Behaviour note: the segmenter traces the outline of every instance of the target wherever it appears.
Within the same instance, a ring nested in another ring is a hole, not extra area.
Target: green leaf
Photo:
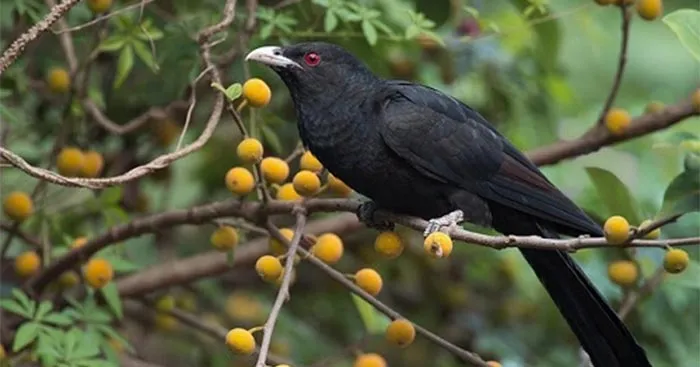
[[[120,297],[115,283],[111,282],[104,286],[101,290],[103,296],[108,305],[112,311],[118,319],[122,319],[123,315],[122,305]]]
[[[134,60],[134,52],[132,46],[126,46],[121,51],[118,59],[116,77],[114,83],[114,87],[115,89],[119,88],[126,79],[130,73],[133,66]]]
[[[235,83],[228,86],[224,92],[227,98],[231,101],[232,101],[238,98],[242,95],[242,85],[239,83]]]
[[[15,287],[12,291],[12,294],[15,298],[20,304],[23,308],[25,310],[29,312],[29,314],[33,316],[36,310],[36,303],[28,297],[25,293]]]
[[[16,300],[8,299],[0,300],[0,307],[10,312],[23,316],[24,318],[31,319],[33,315],[18,302]]]
[[[121,343],[121,345],[125,347],[126,350],[130,352],[134,352],[134,348],[129,342],[129,341],[116,331],[112,327],[108,325],[98,325],[97,328],[102,334],[108,338],[114,339]],[[102,340],[106,343],[108,341],[105,339]]]
[[[700,263],[696,261],[691,260],[688,265],[686,269],[681,273],[677,274],[670,274],[665,278],[665,282],[675,285],[679,287],[700,290],[700,282],[697,280],[700,279]]]
[[[111,52],[116,51],[124,47],[126,43],[126,39],[122,36],[116,35],[108,38],[101,42],[98,48],[100,51]]]
[[[136,41],[132,43],[135,52],[138,57],[156,74],[159,70],[159,66],[156,61],[153,53],[149,47],[145,43]]]
[[[686,213],[700,211],[700,176],[697,172],[689,171],[685,171],[674,178],[665,191],[662,207],[658,216],[662,217],[670,215]]]
[[[274,24],[272,23],[267,23],[261,27],[260,32],[259,34],[262,40],[265,40],[270,37],[274,29]]]
[[[586,167],[586,170],[597,191],[600,198],[606,206],[608,210],[608,216],[617,215],[625,217],[629,223],[635,224],[639,224],[641,221],[636,202],[630,193],[626,185],[615,176],[612,172],[596,167]]]
[[[366,39],[370,45],[374,46],[376,44],[378,36],[377,37],[377,32],[375,28],[369,20],[363,20],[361,24],[363,33],[364,34]]]
[[[140,269],[140,266],[134,262],[128,259],[118,256],[113,256],[108,259],[112,265],[115,272],[131,272]]]
[[[235,253],[233,249],[231,250],[226,252],[226,260],[227,264],[229,267],[233,267],[235,263],[234,259]]]
[[[676,35],[685,48],[691,53],[696,60],[700,61],[700,11],[693,9],[679,9],[663,17],[662,20]]]
[[[384,333],[391,320],[386,316],[378,311],[363,299],[355,294],[350,294],[368,333],[373,334],[377,334]]]
[[[13,352],[17,352],[35,340],[38,335],[39,329],[39,324],[35,322],[24,322],[18,329],[16,333],[12,348]]]
[[[73,321],[69,314],[65,313],[59,313],[55,312],[49,314],[44,317],[43,321],[47,323],[54,324],[60,326],[66,326],[70,325]]]
[[[394,36],[395,35],[393,31],[385,24],[380,20],[378,19],[374,19],[370,21],[375,27],[386,34],[390,36]]]
[[[336,27],[338,23],[338,20],[334,12],[330,10],[327,10],[325,15],[324,18],[324,30],[325,32],[329,32],[333,31]]]
[[[279,154],[281,153],[283,149],[281,141],[276,133],[273,129],[266,125],[261,125],[260,127],[261,131],[264,141],[270,145],[274,153]]]
[[[52,303],[48,301],[42,301],[39,305],[38,309],[34,317],[35,320],[38,321],[42,320],[53,308]]]
[[[418,26],[414,25],[411,25],[406,28],[405,33],[405,38],[408,40],[413,39],[419,35],[421,31],[421,30]]]
[[[69,360],[73,359],[75,357],[73,356],[77,345],[82,337],[82,331],[76,327],[72,327],[69,331],[65,333],[62,339],[63,340],[64,354],[64,359]]]

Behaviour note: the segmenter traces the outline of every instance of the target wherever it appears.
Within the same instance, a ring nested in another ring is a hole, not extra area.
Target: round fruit
[[[181,130],[177,123],[170,118],[161,119],[155,120],[152,126],[155,137],[157,141],[162,147],[166,147],[173,143],[173,142],[180,134]]]
[[[388,326],[385,333],[387,340],[401,347],[405,347],[411,344],[415,338],[416,332],[414,327],[412,323],[405,319],[398,319],[391,322]]]
[[[90,10],[94,13],[99,14],[107,12],[110,8],[112,4],[112,0],[87,0],[87,4]]]
[[[23,278],[29,277],[37,273],[39,269],[41,264],[41,260],[38,254],[34,251],[28,251],[22,253],[16,257],[14,263],[15,267],[15,271],[17,275]]]
[[[661,111],[665,108],[665,104],[661,102],[657,101],[651,101],[646,105],[645,109],[645,113],[650,114],[657,113]]]
[[[339,196],[344,197],[348,197],[352,193],[352,189],[348,186],[342,181],[333,175],[329,173],[328,175],[327,182],[329,190],[335,193]]]
[[[162,313],[158,312],[155,317],[155,324],[157,329],[163,331],[171,331],[176,329],[178,325],[178,321],[175,317],[171,315],[166,313]]]
[[[663,12],[663,7],[662,0],[637,0],[636,5],[636,9],[639,16],[644,19],[650,21],[655,19],[659,17]]]
[[[318,258],[328,264],[335,264],[340,260],[343,254],[343,243],[340,237],[332,233],[326,233],[319,236],[316,242],[311,249],[311,253]]]
[[[89,240],[85,237],[76,237],[70,245],[71,250],[72,249],[76,249],[81,247],[85,245],[88,241]]]
[[[608,275],[611,281],[618,285],[622,287],[626,287],[634,285],[636,283],[638,276],[638,270],[636,265],[633,261],[625,260],[619,260],[621,261],[616,261],[610,264],[608,268]]]
[[[103,168],[104,162],[103,158],[101,154],[95,151],[89,151],[83,154],[84,159],[80,171],[80,175],[84,177],[90,178],[94,178],[100,176]]]
[[[375,250],[384,256],[388,258],[396,258],[403,252],[404,246],[403,242],[400,236],[396,232],[390,231],[384,231],[379,234],[376,238],[374,244]]]
[[[293,179],[293,185],[296,192],[303,196],[311,196],[315,194],[320,190],[321,184],[319,177],[315,173],[306,170],[302,170],[295,175]]]
[[[280,278],[283,272],[283,266],[278,258],[270,255],[264,255],[259,258],[256,262],[255,267],[256,271],[263,280],[269,282],[273,282]]]
[[[65,272],[59,277],[58,282],[59,286],[63,288],[64,289],[68,289],[78,284],[80,280],[78,275],[75,271],[71,270]]]
[[[306,170],[314,172],[318,172],[322,171],[323,167],[321,163],[310,151],[306,151],[300,158],[300,167],[302,170]]]
[[[657,239],[659,238],[661,233],[661,229],[660,228],[656,228],[644,236],[645,239]],[[640,230],[644,230],[648,225],[652,223],[652,220],[645,220],[640,224],[639,228]]]
[[[375,297],[381,290],[383,283],[382,279],[378,272],[373,269],[369,268],[365,268],[356,272],[354,278],[357,285],[366,292]]]
[[[687,252],[681,249],[670,249],[665,255],[663,264],[666,271],[674,274],[679,273],[686,269],[689,262],[689,256]]]
[[[302,199],[302,196],[297,193],[292,183],[287,183],[280,186],[276,192],[276,196],[277,200],[288,201],[297,201]]]
[[[175,298],[171,295],[164,295],[157,300],[155,306],[156,310],[160,311],[161,312],[168,312],[172,311],[175,307]]]
[[[452,240],[449,235],[442,232],[433,232],[426,237],[424,241],[424,248],[427,253],[432,257],[437,258],[448,257],[451,253],[453,248],[453,244]]]
[[[369,353],[365,354],[362,354],[357,357],[352,367],[387,367],[387,364],[384,358],[378,354],[374,353]]]
[[[489,361],[485,363],[490,367],[502,367],[501,363],[500,363],[496,361]]]
[[[226,343],[233,352],[237,354],[246,355],[251,355],[255,350],[256,342],[252,334],[247,330],[240,328],[234,328],[229,331],[226,336]]]
[[[287,245],[283,244],[273,237],[270,237],[269,242],[268,242],[271,253],[278,256],[287,253]],[[294,231],[288,228],[280,228],[280,233],[283,237],[289,241],[291,241],[294,235]]]
[[[241,167],[234,167],[228,171],[225,177],[225,182],[228,189],[233,193],[239,195],[246,195],[253,191],[255,184],[255,180],[253,175],[248,169]]]
[[[606,240],[611,244],[619,244],[623,243],[628,240],[629,236],[630,227],[628,221],[624,217],[615,215],[607,219],[604,225],[604,231]]]
[[[244,83],[243,88],[243,96],[247,101],[250,106],[258,108],[266,106],[270,102],[271,96],[271,91],[268,85],[262,80],[258,78],[251,78]]]
[[[210,236],[210,241],[214,248],[220,251],[228,251],[232,249],[237,245],[239,240],[239,236],[235,228],[228,226],[221,226]]]
[[[71,83],[70,76],[67,70],[63,68],[56,67],[49,69],[47,76],[47,83],[50,90],[55,93],[67,93],[70,89]]]
[[[631,122],[631,118],[629,114],[626,110],[619,108],[613,108],[608,111],[605,117],[605,124],[608,130],[611,134],[616,136],[624,134]]]
[[[6,196],[3,202],[3,211],[9,218],[15,221],[21,222],[30,217],[33,213],[33,202],[29,195],[23,192],[15,191]]]
[[[257,139],[253,138],[247,138],[242,140],[237,147],[237,155],[243,162],[248,163],[255,163],[259,162],[262,158],[263,154],[263,146],[261,142]]]
[[[289,167],[286,161],[276,157],[267,157],[262,160],[260,168],[265,179],[270,183],[282,184],[286,180],[289,175]]]
[[[80,149],[73,147],[65,147],[60,152],[57,157],[56,165],[59,173],[64,176],[77,176],[81,171],[85,161],[84,153]]]
[[[93,288],[99,289],[105,286],[113,279],[114,273],[112,266],[107,260],[99,258],[93,258],[85,265],[84,272],[84,277],[87,284]]]

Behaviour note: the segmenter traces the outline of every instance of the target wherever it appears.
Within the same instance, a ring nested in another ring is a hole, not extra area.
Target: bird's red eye
[[[304,61],[310,66],[315,66],[319,64],[321,60],[321,58],[317,53],[313,52],[309,52],[304,55]]]

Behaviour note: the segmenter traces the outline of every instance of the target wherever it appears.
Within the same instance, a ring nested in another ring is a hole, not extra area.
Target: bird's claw
[[[430,219],[426,228],[423,234],[425,238],[432,233],[439,231],[443,227],[448,227],[456,225],[464,221],[464,212],[461,210],[456,210],[441,217],[437,218]]]
[[[394,229],[394,223],[387,221],[375,220],[374,216],[375,212],[379,209],[377,204],[372,201],[361,203],[357,210],[356,214],[360,222],[364,223],[368,227],[376,229],[380,231],[390,231]]]

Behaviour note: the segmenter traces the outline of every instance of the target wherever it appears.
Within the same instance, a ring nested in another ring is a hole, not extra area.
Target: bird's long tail
[[[529,249],[520,250],[546,289],[596,367],[642,367],[651,366],[644,351],[638,344],[622,321],[603,298],[580,268],[567,253],[560,251]],[[557,238],[558,234],[542,228],[542,237]]]

